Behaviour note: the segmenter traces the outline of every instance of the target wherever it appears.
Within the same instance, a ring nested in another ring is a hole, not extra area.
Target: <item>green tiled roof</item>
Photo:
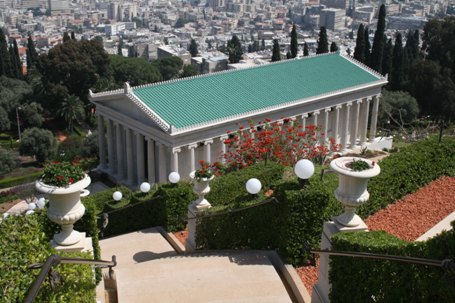
[[[164,82],[160,84],[142,87],[134,87],[133,92],[139,99],[166,122],[174,127],[179,128],[193,125],[285,103],[359,85],[371,83],[381,79],[338,54],[331,54],[318,56],[295,60],[289,60],[274,64],[264,65],[259,67],[192,78],[176,81]]]

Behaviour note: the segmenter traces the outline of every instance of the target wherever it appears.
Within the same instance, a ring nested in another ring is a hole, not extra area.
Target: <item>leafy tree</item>
[[[164,58],[154,61],[153,64],[156,68],[157,67],[161,74],[162,79],[166,81],[172,79],[178,78],[181,70],[182,70],[183,66],[183,61],[178,57],[173,56],[173,57]]]
[[[308,44],[306,43],[304,43],[303,54],[303,56],[309,56],[309,51]]]
[[[408,58],[412,61],[418,58],[419,54],[419,49],[420,35],[418,30],[415,31],[409,30],[406,35],[406,38],[405,51],[407,54]]]
[[[319,34],[318,44],[317,48],[316,53],[317,54],[327,53],[329,51],[328,44],[326,28],[321,26]]]
[[[30,103],[22,106],[21,109],[21,117],[23,122],[22,123],[25,128],[34,127],[40,127],[44,121],[44,119],[42,115],[43,111],[43,109],[41,105],[35,102]]]
[[[82,156],[87,157],[97,157],[99,153],[98,133],[99,132],[95,131],[90,135],[89,135],[84,138],[81,150]]]
[[[5,131],[10,129],[11,127],[11,125],[9,117],[7,112],[4,108],[0,106],[0,131]]]
[[[45,162],[46,160],[55,156],[57,149],[57,141],[51,132],[48,130],[37,128],[29,128],[24,131],[22,135],[22,139],[19,146],[19,151],[21,155],[34,156],[39,163]]]
[[[274,39],[273,42],[273,46],[271,62],[279,61],[281,60],[280,47],[278,40],[279,39]]]
[[[11,69],[11,64],[10,53],[9,55],[7,44],[6,37],[2,29],[0,27],[0,76],[4,75],[5,76],[10,77],[14,77],[13,72]]]
[[[191,77],[191,76],[195,76],[199,74],[198,70],[192,65],[185,65],[183,68],[180,78]]]
[[[297,56],[298,50],[298,42],[296,28],[296,27],[294,23],[292,28],[291,35],[291,39],[290,52],[291,58],[295,58]]]
[[[185,19],[181,18],[178,18],[176,21],[176,22],[174,26],[176,28],[180,28],[184,27],[185,23],[186,23]]]
[[[428,21],[424,27],[422,39],[423,41],[422,50],[426,52],[427,54],[426,58],[440,63],[440,65],[454,70],[455,64],[455,60],[452,54],[455,54],[455,39],[453,39],[455,31],[455,17],[448,17],[442,20],[434,19]]]
[[[393,48],[393,46],[392,39],[388,39],[383,52],[382,69],[382,74],[385,75],[390,73],[392,68]],[[384,38],[385,40],[388,38]]]
[[[338,51],[339,48],[338,47],[336,43],[334,42],[332,42],[330,46],[330,52],[334,52]]]
[[[357,32],[356,45],[354,51],[354,58],[359,61],[363,63],[365,63],[365,44],[364,25],[362,24],[360,24]]]
[[[229,55],[229,59],[230,63],[238,63],[241,59],[243,54],[241,42],[240,41],[236,35],[234,35],[227,45],[227,50]]]
[[[418,117],[419,111],[419,107],[417,102],[415,98],[411,96],[408,92],[398,91],[391,92],[384,90],[382,94],[379,113],[379,122],[384,125],[387,121],[392,125],[400,127],[403,127],[411,123]]]
[[[391,74],[390,85],[391,90],[399,90],[402,88],[403,82],[403,52],[402,37],[401,33],[398,33],[395,42],[393,51],[392,68]]]
[[[59,108],[57,109],[56,114],[64,119],[67,124],[67,130],[72,133],[75,122],[84,118],[84,107],[82,102],[77,96],[71,95],[62,101]]]
[[[370,65],[371,55],[371,44],[369,38],[369,29],[367,25],[365,28],[364,34],[365,48],[365,61],[364,63],[369,66]]]
[[[162,79],[160,72],[157,66],[148,62],[143,58],[132,58],[119,56],[115,55],[111,55],[110,58],[111,70],[112,68],[115,86],[111,88],[121,88],[124,82],[129,82],[133,86],[156,82]]]
[[[68,33],[69,32],[64,32],[63,39],[63,41],[64,43],[70,41],[71,39]]]
[[[193,39],[192,38],[188,49],[188,50],[190,53],[192,57],[196,57],[198,54],[198,47],[196,41]]]
[[[371,55],[370,66],[372,68],[380,73],[382,72],[382,65],[384,46],[385,21],[386,15],[386,11],[385,6],[386,5],[382,4],[379,11],[377,27],[374,37]]]
[[[12,152],[1,147],[0,148],[0,174],[4,175],[5,174],[12,171],[16,166],[16,163],[14,155]]]

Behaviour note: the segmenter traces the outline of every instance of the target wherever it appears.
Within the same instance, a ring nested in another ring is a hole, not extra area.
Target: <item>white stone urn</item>
[[[193,191],[197,196],[198,194],[198,199],[194,201],[190,204],[198,209],[203,209],[210,208],[211,204],[205,199],[205,195],[207,195],[210,191],[210,187],[209,185],[210,181],[214,179],[214,176],[209,177],[211,178],[206,178],[196,179],[194,173],[193,171],[190,175],[190,176],[195,182],[193,187]]]
[[[35,186],[39,192],[47,194],[49,201],[49,206],[47,214],[49,219],[61,226],[61,232],[55,235],[53,239],[58,245],[67,246],[77,244],[82,238],[84,234],[74,230],[73,225],[85,214],[85,208],[80,200],[81,192],[92,182],[89,176],[85,175],[83,179],[73,184],[64,187],[60,187],[46,184],[39,180],[36,181]]]
[[[330,165],[331,169],[339,174],[339,183],[338,187],[335,191],[335,198],[343,204],[345,211],[342,215],[332,218],[338,223],[344,226],[351,227],[359,226],[363,222],[361,218],[355,214],[355,209],[369,200],[369,194],[367,190],[367,185],[370,178],[377,176],[380,172],[380,168],[378,164],[370,160],[356,157],[341,157],[331,161]],[[348,166],[354,161],[362,160],[369,164],[370,168],[362,171],[355,171]]]

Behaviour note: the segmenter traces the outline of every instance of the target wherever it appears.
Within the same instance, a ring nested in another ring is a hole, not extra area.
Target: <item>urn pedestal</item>
[[[81,240],[85,239],[85,233],[81,233],[73,229],[73,225],[85,214],[85,206],[80,202],[81,191],[87,187],[91,183],[91,179],[86,175],[83,179],[66,187],[59,187],[46,184],[40,181],[36,181],[35,186],[38,191],[47,195],[49,200],[49,207],[47,213],[49,219],[57,224],[61,226],[61,232],[55,235],[54,236],[53,241],[60,246],[73,246],[78,244]]]
[[[331,161],[330,165],[331,169],[339,175],[339,183],[338,187],[335,191],[335,198],[343,204],[345,211],[343,214],[333,218],[336,223],[349,227],[356,227],[363,223],[362,219],[357,215],[355,213],[355,209],[359,206],[367,202],[369,198],[369,194],[367,190],[367,185],[370,178],[376,176],[380,173],[380,169],[379,165],[370,160],[354,157],[342,157]],[[359,160],[369,163],[370,168],[360,171],[355,171],[349,166],[354,161],[361,161]]]

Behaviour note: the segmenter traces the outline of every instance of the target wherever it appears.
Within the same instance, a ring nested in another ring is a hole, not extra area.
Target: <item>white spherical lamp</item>
[[[39,209],[43,209],[45,206],[45,198],[41,197],[42,198],[39,198],[36,204],[37,204],[37,206]]]
[[[121,200],[123,196],[121,192],[120,191],[116,191],[112,194],[114,195],[112,196],[115,201],[119,201]]]
[[[314,165],[310,160],[306,159],[302,159],[297,162],[294,168],[294,171],[297,176],[301,179],[309,179],[314,173],[315,169]]]
[[[2,215],[3,219],[6,219],[9,215],[9,213],[5,213]]]
[[[145,193],[149,192],[151,187],[149,183],[148,182],[145,182],[141,183],[140,187],[140,191],[143,193]]]
[[[35,210],[37,206],[35,203],[32,202],[28,204],[28,209],[31,210]]]
[[[248,180],[246,184],[246,190],[251,194],[256,194],[260,192],[262,186],[261,182],[257,179],[256,178],[252,178]]]
[[[27,215],[31,215],[35,213],[35,211],[33,210],[29,210],[24,214]]]
[[[180,176],[178,172],[171,172],[168,177],[169,181],[170,182],[174,184],[178,183],[180,180]]]

